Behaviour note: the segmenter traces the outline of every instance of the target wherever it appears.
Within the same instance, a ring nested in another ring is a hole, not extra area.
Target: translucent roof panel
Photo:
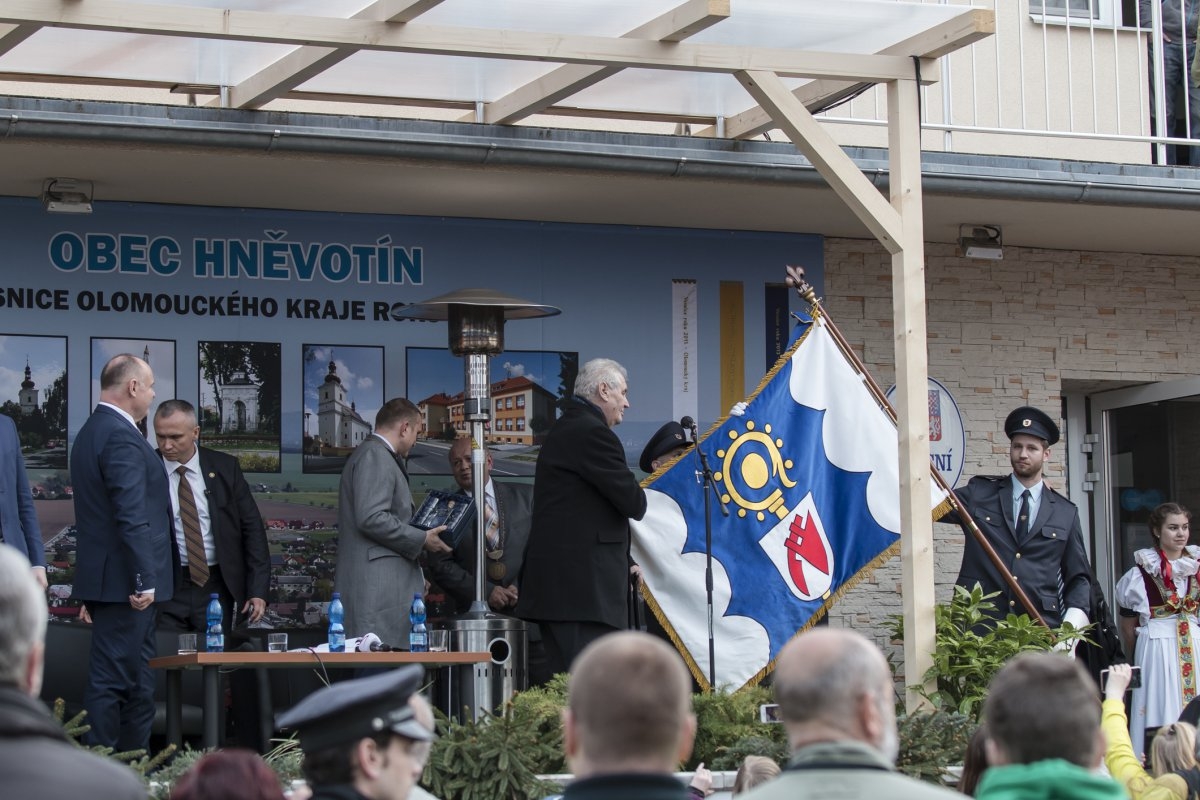
[[[0,74],[73,77],[80,80],[236,86],[298,48],[290,44],[45,27],[0,56]],[[689,44],[714,44],[752,48],[873,54],[969,11],[967,6],[884,0],[729,0],[730,16],[686,39]],[[297,90],[317,95],[414,100],[435,103],[490,103],[562,66],[553,62],[361,49],[298,85]],[[686,4],[684,0],[443,0],[415,18],[410,26],[552,33],[568,36],[619,37]],[[722,73],[628,68],[562,100],[559,105],[600,112],[728,117],[755,105],[734,78]],[[285,30],[289,15],[349,18],[363,11],[366,19],[380,19],[405,3],[390,0],[369,4],[359,0],[162,0],[95,5],[152,11],[201,8],[264,12],[279,15],[279,30]],[[61,0],[46,0],[48,23]],[[787,79],[790,89],[804,81]]]

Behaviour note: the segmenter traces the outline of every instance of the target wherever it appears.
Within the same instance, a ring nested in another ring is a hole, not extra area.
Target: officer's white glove
[[[1086,612],[1078,608],[1072,607],[1067,609],[1062,622],[1069,623],[1077,629],[1080,629],[1088,625],[1090,621]],[[1066,651],[1070,658],[1075,658],[1075,649],[1079,641],[1077,638],[1072,640],[1065,640],[1055,645],[1053,651],[1060,652]]]
[[[747,403],[739,401],[733,405],[729,413],[730,416],[735,416],[739,417],[744,415],[748,405]]]

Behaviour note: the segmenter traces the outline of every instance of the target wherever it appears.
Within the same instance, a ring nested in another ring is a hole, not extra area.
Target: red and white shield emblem
[[[828,593],[832,582],[833,556],[824,528],[810,493],[766,535],[758,541],[795,596],[806,601],[822,598]]]

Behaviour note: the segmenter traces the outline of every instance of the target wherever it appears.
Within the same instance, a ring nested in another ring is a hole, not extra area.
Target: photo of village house
[[[279,473],[281,463],[281,347],[280,343],[200,341],[198,345],[199,392],[198,419],[203,445],[235,456],[244,472]]]
[[[493,454],[495,475],[532,476],[538,448],[558,415],[558,402],[571,396],[579,366],[578,352],[557,351],[507,351],[490,360],[490,420],[485,429],[485,442]],[[406,351],[408,397],[416,403],[422,414],[422,430],[409,464],[410,475],[422,473],[443,474],[450,472],[446,456],[450,442],[458,437],[469,435],[471,426],[464,414],[465,397],[463,360],[445,349],[410,347]]]
[[[303,427],[302,448],[303,473],[339,474],[349,455],[372,431],[375,417],[384,400],[384,349],[376,346],[324,345],[304,344],[303,349]]]
[[[67,341],[66,337],[13,335],[0,335],[0,412],[12,418],[17,429],[26,466],[30,470],[65,470],[67,466]]]

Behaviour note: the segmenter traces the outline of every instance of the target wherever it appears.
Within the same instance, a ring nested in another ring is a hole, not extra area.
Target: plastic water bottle
[[[206,652],[223,652],[224,648],[223,617],[223,610],[217,593],[211,593],[206,613]]]
[[[428,652],[428,632],[426,624],[426,608],[421,594],[416,592],[410,610],[410,618],[411,628],[409,640],[409,652]]]
[[[328,608],[329,625],[328,630],[328,644],[330,652],[345,652],[344,608],[340,598],[340,592],[334,592]]]

